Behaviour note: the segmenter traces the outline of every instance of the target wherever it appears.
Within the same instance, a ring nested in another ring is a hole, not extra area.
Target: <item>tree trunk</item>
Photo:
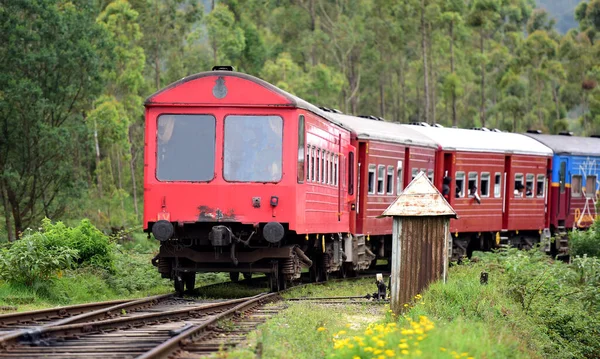
[[[94,138],[96,154],[96,174],[98,187],[99,197],[101,198],[103,195],[102,185],[102,181],[100,167],[100,151],[98,138],[97,123],[95,119],[94,120]]]
[[[380,77],[379,85],[380,91],[380,116],[383,118],[385,118],[385,101],[384,92],[385,94],[384,87],[384,78],[382,77]]]
[[[2,178],[0,181],[0,195],[2,198],[2,203],[4,212],[8,241],[12,243],[15,239],[13,229],[11,221],[11,213],[4,181]]]
[[[423,121],[429,124],[429,89],[428,76],[427,53],[426,38],[425,15],[424,17],[425,9],[425,0],[422,0],[421,3],[421,39],[423,62],[423,69],[424,81],[423,79],[424,87],[424,99],[425,103],[423,107],[424,107],[424,114]]]
[[[430,82],[429,87],[431,98],[430,104],[431,124],[436,124],[436,109],[437,99],[436,82],[435,63],[435,59],[433,55],[432,43],[432,39],[431,22],[427,22],[427,42],[429,65],[429,75]]]
[[[14,222],[14,236],[18,239],[23,230],[22,218],[19,203],[17,197],[10,187],[6,186],[5,188],[7,195],[8,200],[11,208]]]
[[[484,127],[486,126],[485,109],[485,64],[482,60],[481,69],[481,95],[480,114],[481,126]],[[480,49],[482,56],[484,53],[484,37],[483,28],[480,31]]]
[[[132,130],[133,126],[130,126],[128,133],[129,137],[131,155],[130,166],[132,184],[134,207],[136,218],[139,218],[139,213],[137,199],[137,189],[135,172],[135,168],[136,152],[134,147],[133,142]]]
[[[453,74],[455,73],[454,54],[454,25],[452,20],[450,23],[450,52],[451,58],[450,56],[451,73]],[[456,92],[454,88],[452,91],[452,125],[456,127],[458,126],[457,121],[457,111],[456,96]]]
[[[559,120],[560,120],[560,102],[557,92],[557,88],[552,83],[552,89],[553,99],[555,103],[556,119]]]

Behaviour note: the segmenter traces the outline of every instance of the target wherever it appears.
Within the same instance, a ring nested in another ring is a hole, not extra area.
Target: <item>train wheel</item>
[[[230,279],[233,282],[238,282],[239,280],[239,274],[241,273],[237,272],[231,272],[229,273]]]
[[[192,272],[194,273],[185,273],[185,275],[183,277],[183,281],[185,285],[186,290],[190,292],[194,290],[195,286],[196,277],[196,273]]]
[[[174,288],[175,290],[180,296],[183,295],[184,289],[184,282],[182,278],[179,274],[176,274],[174,280]]]
[[[251,281],[252,277],[252,272],[243,272],[243,276],[246,281]]]

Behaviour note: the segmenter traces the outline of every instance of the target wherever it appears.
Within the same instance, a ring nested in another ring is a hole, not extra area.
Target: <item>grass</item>
[[[414,298],[402,316],[394,318],[388,306],[360,305],[320,305],[316,302],[287,302],[288,308],[262,325],[236,350],[217,354],[218,358],[377,358],[487,358],[597,358],[598,338],[598,312],[583,312],[584,305],[544,296],[538,291],[540,280],[549,265],[565,278],[569,277],[564,264],[551,262],[538,254],[513,254],[505,258],[499,255],[495,259],[451,267],[448,283],[435,282],[422,294]],[[374,280],[367,280],[303,287],[289,293],[284,297],[361,295],[375,291]],[[528,311],[514,291],[523,289],[517,284],[523,277],[526,281],[526,292],[533,303]],[[535,276],[520,269],[511,275],[510,265],[516,259],[533,265]],[[479,278],[482,271],[490,273],[487,286],[480,284]],[[557,324],[568,323],[567,329],[580,329],[570,332]],[[585,287],[583,294],[589,293],[590,287]],[[557,293],[555,288],[547,293]],[[565,287],[572,284],[562,282]]]

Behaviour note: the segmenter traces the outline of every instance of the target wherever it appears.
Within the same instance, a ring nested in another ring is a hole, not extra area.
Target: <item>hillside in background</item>
[[[574,11],[576,7],[582,0],[536,0],[538,7],[546,9],[556,21],[556,29],[561,33],[565,33],[572,28],[576,28],[578,24],[574,17]]]

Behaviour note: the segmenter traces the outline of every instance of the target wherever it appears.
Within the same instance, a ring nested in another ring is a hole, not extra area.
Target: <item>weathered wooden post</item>
[[[445,283],[447,276],[450,242],[449,223],[450,218],[457,218],[457,214],[441,194],[426,177],[425,173],[421,172],[415,178],[383,213],[381,216],[393,216],[393,222],[391,289],[391,309],[396,316],[402,312],[404,304],[408,303],[432,282],[442,278]]]

